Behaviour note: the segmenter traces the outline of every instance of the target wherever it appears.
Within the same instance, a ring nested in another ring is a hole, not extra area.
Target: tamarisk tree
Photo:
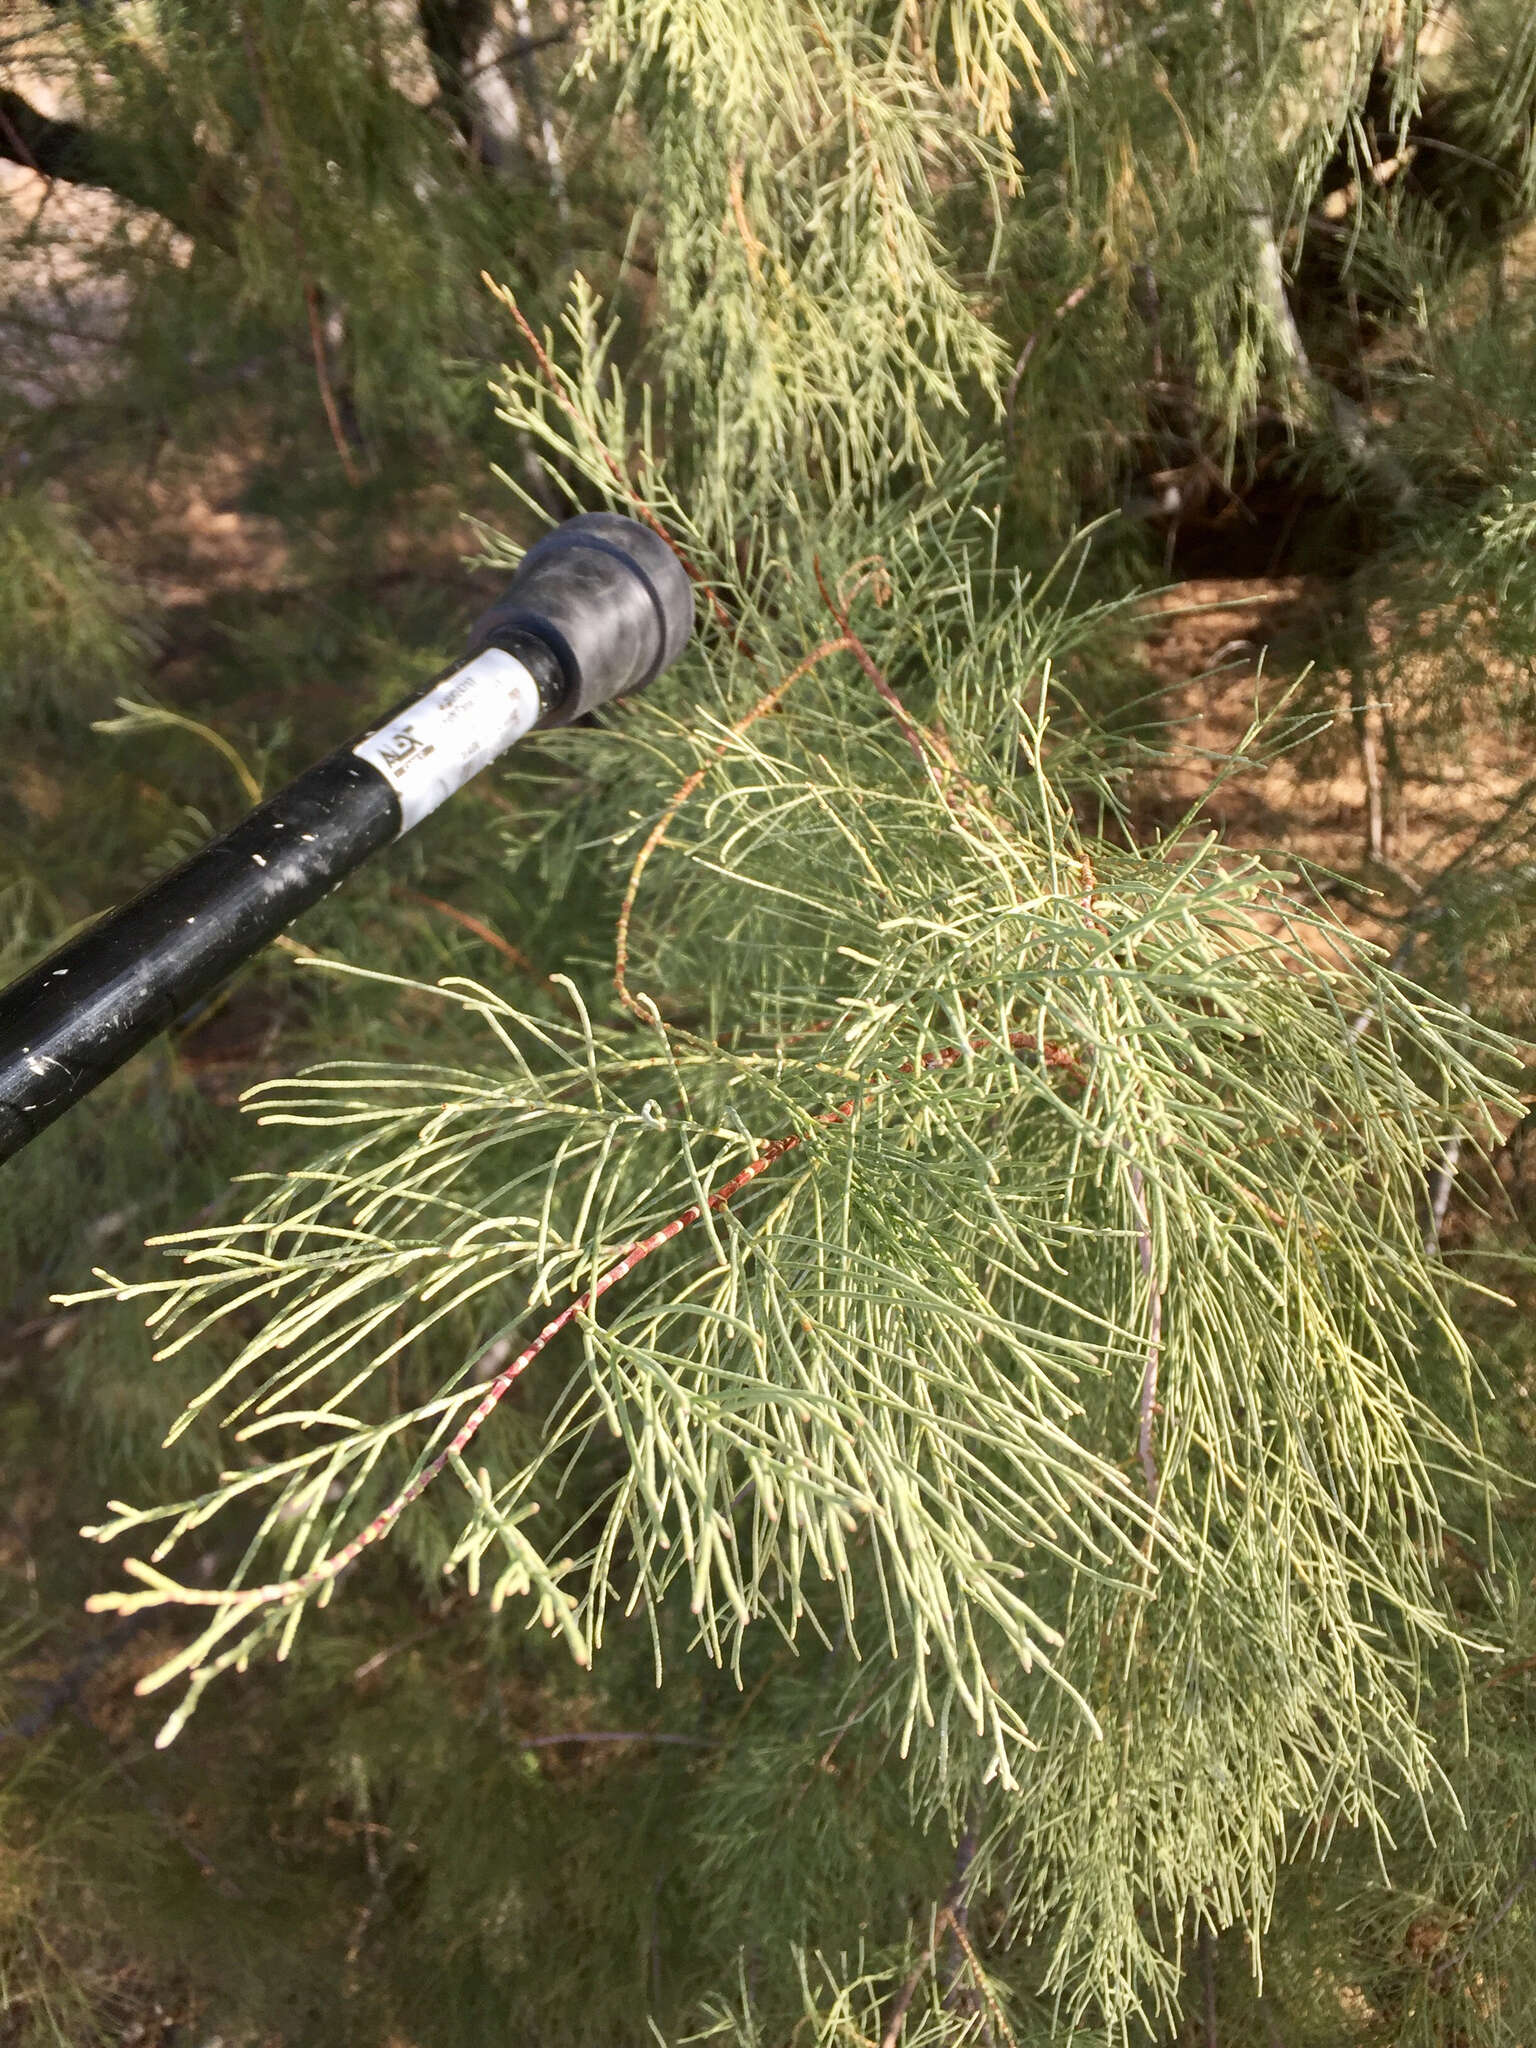
[[[1434,59],[1465,122],[1489,78],[1505,93],[1478,146],[1509,210],[1528,198],[1532,47],[1518,10],[1481,9],[1445,57],[1402,7],[1088,9],[1051,0],[864,7],[613,0],[583,26],[571,95],[608,83],[645,156],[661,310],[630,336],[580,275],[552,329],[500,288],[515,357],[496,387],[500,420],[576,497],[646,519],[677,548],[699,588],[698,648],[642,701],[536,747],[503,848],[509,898],[569,905],[548,979],[441,983],[439,1032],[410,1064],[330,1063],[253,1093],[258,1122],[313,1131],[304,1165],[255,1176],[247,1212],[163,1239],[158,1272],[97,1282],[146,1311],[164,1358],[195,1346],[209,1377],[178,1423],[209,1474],[184,1501],[112,1508],[89,1533],[122,1549],[128,1583],[94,1604],[188,1622],[146,1689],[172,1688],[167,1742],[220,1675],[308,1649],[387,1551],[550,1634],[637,1716],[686,1698],[700,1661],[728,1675],[693,1729],[691,1960],[645,1996],[675,2041],[955,2044],[1168,2030],[1184,2010],[1191,1960],[1257,2037],[1339,2039],[1340,2009],[1317,2007],[1316,1923],[1335,1872],[1379,1911],[1454,1865],[1463,1905],[1392,1994],[1394,2037],[1519,2039],[1521,1875],[1536,1844],[1527,1789],[1496,1823],[1459,1701],[1473,1661],[1513,1657],[1519,1625],[1465,1310],[1426,1218],[1426,1175],[1453,1143],[1469,1162],[1511,1108],[1509,1046],[1462,1005],[1390,972],[1283,865],[1239,857],[1183,825],[1153,840],[1127,827],[1124,741],[1100,722],[1103,678],[1130,631],[1098,512],[1126,486],[1149,383],[1229,483],[1261,412],[1370,507],[1401,561],[1433,559],[1435,480],[1411,475],[1412,418],[1372,419],[1287,296],[1322,196],[1352,178],[1361,247],[1422,258],[1447,303],[1464,281],[1425,191],[1399,204],[1375,170],[1425,110]],[[1440,1569],[1447,1529],[1482,1549],[1488,1595],[1474,1625]],[[420,1005],[424,988],[354,959],[361,1000]],[[1444,573],[1482,591],[1501,567],[1463,553]]]

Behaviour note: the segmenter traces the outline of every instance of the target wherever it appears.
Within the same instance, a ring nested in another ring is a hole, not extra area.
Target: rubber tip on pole
[[[636,521],[611,513],[593,513],[571,518],[535,543],[524,557],[503,597],[478,620],[470,642],[474,655],[511,633],[532,633],[553,650],[567,685],[559,703],[540,722],[543,728],[567,724],[613,699],[646,686],[679,656],[689,639],[694,619],[692,585],[675,552],[658,534]]]

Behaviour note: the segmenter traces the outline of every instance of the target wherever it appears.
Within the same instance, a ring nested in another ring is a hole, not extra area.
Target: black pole
[[[229,831],[0,992],[0,1161],[10,1157],[385,844],[402,834],[528,732],[564,724],[652,680],[682,651],[692,627],[692,590],[674,552],[652,531],[618,515],[591,514],[568,521],[529,550],[503,597],[474,627],[468,661],[300,776]]]

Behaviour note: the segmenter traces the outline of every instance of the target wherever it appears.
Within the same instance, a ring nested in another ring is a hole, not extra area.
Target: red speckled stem
[[[700,1204],[692,1204],[653,1234],[632,1244],[593,1284],[553,1317],[515,1360],[494,1379],[451,1441],[347,1544],[300,1577],[228,1593],[181,1588],[166,1596],[180,1604],[257,1606],[288,1603],[303,1598],[336,1577],[385,1534],[456,1456],[460,1456],[509,1390],[552,1339],[571,1322],[590,1309],[640,1263],[710,1211],[723,1210],[739,1192],[802,1142],[801,1134],[792,1133],[769,1142],[759,1156]],[[1010,1050],[1037,1049],[1047,1065],[1082,1074],[1078,1061],[1067,1049],[1022,1032],[1009,1034]],[[970,1051],[984,1050],[989,1042],[980,1038],[963,1047],[950,1047],[904,1063],[897,1071],[904,1074],[948,1068]],[[846,1120],[860,1103],[871,1099],[873,1091],[817,1115],[816,1124],[829,1127]]]

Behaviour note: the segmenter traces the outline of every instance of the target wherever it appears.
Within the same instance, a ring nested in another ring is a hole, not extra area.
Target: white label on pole
[[[399,798],[403,834],[534,727],[542,711],[536,682],[525,666],[503,650],[491,648],[448,677],[388,723],[366,736],[351,750],[387,778]]]

